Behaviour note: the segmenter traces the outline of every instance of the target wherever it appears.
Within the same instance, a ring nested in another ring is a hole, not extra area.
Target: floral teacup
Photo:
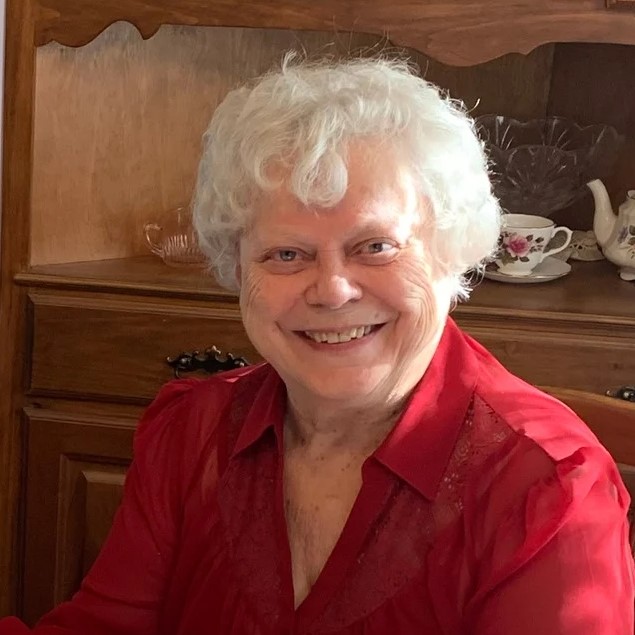
[[[572,231],[565,227],[558,227],[548,218],[534,215],[516,214],[505,214],[503,218],[503,225],[496,264],[500,273],[512,276],[528,276],[546,257],[560,252],[567,248],[571,240]],[[545,249],[553,237],[560,232],[566,234],[564,242],[553,249]]]

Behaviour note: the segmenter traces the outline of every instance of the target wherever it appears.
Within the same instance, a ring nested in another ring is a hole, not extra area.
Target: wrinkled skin
[[[258,199],[253,222],[241,238],[239,275],[241,288],[240,303],[245,329],[258,351],[279,372],[287,387],[292,410],[315,422],[334,418],[333,425],[341,430],[344,413],[354,416],[355,421],[386,419],[401,404],[426,370],[443,328],[451,302],[452,282],[438,274],[427,249],[431,236],[425,199],[416,190],[411,177],[384,147],[375,151],[371,142],[358,142],[348,147],[349,185],[345,196],[333,209],[307,208],[284,187],[264,194]],[[382,323],[383,327],[351,349],[323,344],[316,346],[302,334],[306,331],[342,331],[349,327]]]

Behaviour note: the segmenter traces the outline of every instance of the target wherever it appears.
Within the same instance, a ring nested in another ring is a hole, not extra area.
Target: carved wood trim
[[[394,44],[414,48],[446,64],[467,66],[487,61],[510,52],[527,53],[542,44],[557,41],[581,41],[635,44],[635,18],[611,14],[590,3],[554,2],[547,5],[537,14],[534,0],[525,0],[511,4],[495,0],[470,5],[458,0],[420,0],[416,2],[398,0],[388,3],[384,0],[283,0],[247,4],[237,0],[163,0],[150,3],[139,0],[114,0],[110,3],[91,0],[40,0],[36,21],[35,44],[40,45],[53,41],[70,46],[81,46],[93,39],[114,22],[121,20],[132,23],[146,39],[164,24],[272,28],[342,32],[352,31],[385,36]],[[610,0],[630,3],[634,0]]]
[[[2,244],[0,248],[0,359],[0,490],[0,615],[15,613],[16,593],[20,582],[19,567],[18,499],[21,449],[19,412],[24,386],[24,374],[22,370],[27,336],[24,315],[26,303],[24,290],[13,284],[13,275],[26,267],[29,257],[29,219],[32,160],[34,70],[35,52],[33,47],[34,27],[32,0],[8,0],[6,10],[6,47],[3,126],[4,134],[2,180]]]

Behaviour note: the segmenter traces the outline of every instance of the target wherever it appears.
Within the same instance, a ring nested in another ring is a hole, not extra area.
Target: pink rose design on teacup
[[[503,245],[509,254],[520,258],[526,256],[529,252],[531,247],[531,243],[525,236],[515,233],[513,234],[506,234],[503,238]]]
[[[565,227],[558,227],[549,219],[541,216],[520,214],[506,214],[503,218],[503,226],[495,261],[495,265],[500,273],[513,276],[527,276],[547,257],[562,251],[570,242],[572,231]],[[564,242],[557,247],[547,249],[548,244],[558,232],[566,235]]]

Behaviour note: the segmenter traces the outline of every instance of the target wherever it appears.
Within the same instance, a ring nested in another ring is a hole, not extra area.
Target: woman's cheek
[[[433,278],[430,268],[420,262],[408,264],[402,272],[402,279],[404,283],[402,287],[404,300],[406,304],[405,312],[410,314],[410,318],[419,345],[425,345],[444,324],[447,312],[444,307],[449,305],[449,301],[446,297],[446,285]]]
[[[248,322],[255,317],[255,313],[262,311],[263,306],[264,290],[262,275],[250,268],[246,270],[244,268],[241,282],[240,297],[240,302],[241,312],[244,320]]]

